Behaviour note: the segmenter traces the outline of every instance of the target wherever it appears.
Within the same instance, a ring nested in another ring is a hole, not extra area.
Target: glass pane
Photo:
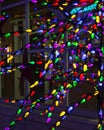
[[[13,4],[18,3],[16,2],[21,2],[21,0],[16,1],[18,0],[4,0],[4,2],[2,2],[2,7],[11,6]]]
[[[23,4],[19,6],[15,7],[2,11],[1,10],[1,15],[6,18],[5,19],[1,21],[2,29],[2,34],[0,47],[2,48],[2,51],[0,52],[1,56],[1,60],[4,61],[4,65],[2,66],[0,70],[1,70],[1,96],[5,98],[14,98],[18,99],[19,98],[23,98],[24,96],[24,95],[20,93],[20,87],[21,73],[19,69],[18,70],[18,65],[21,64],[22,64],[23,56],[21,53],[19,56],[19,52],[18,50],[24,46],[25,44],[25,40],[24,36],[26,36],[23,34],[25,26],[24,25],[24,16],[21,14],[23,14],[25,9]],[[7,3],[5,3],[6,1],[5,2],[1,4],[3,5],[1,6],[2,8],[4,4],[6,6]],[[18,55],[15,56],[15,52],[16,53],[18,52]],[[18,8],[21,8],[22,10],[21,12]],[[12,3],[8,3],[9,5]]]

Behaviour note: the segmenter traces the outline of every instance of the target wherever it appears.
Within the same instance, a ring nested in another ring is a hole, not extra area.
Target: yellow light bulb
[[[37,103],[35,102],[31,103],[34,105]]]
[[[14,103],[17,101],[15,100],[10,101],[13,103]]]
[[[97,127],[99,129],[101,126],[100,122]]]
[[[99,23],[100,23],[100,17],[98,16],[96,16],[96,22]]]
[[[77,16],[75,14],[71,16],[71,19],[75,18]]]
[[[15,69],[17,68],[13,68],[13,71],[17,70]]]
[[[88,50],[87,55],[90,56],[90,52]]]
[[[78,68],[77,67],[75,63],[73,63],[73,64],[74,69]]]
[[[54,24],[49,27],[50,28],[52,28],[56,26],[55,24]]]
[[[48,22],[50,22],[50,19],[47,19]]]
[[[78,33],[79,29],[78,27],[75,31],[75,33]]]
[[[28,29],[25,31],[29,33],[33,31],[31,29]]]
[[[45,110],[45,113],[48,113],[48,110]]]
[[[68,6],[68,2],[66,2],[61,5],[65,6]]]
[[[85,79],[88,81],[89,81],[89,78]]]
[[[8,64],[13,58],[13,55],[10,55],[10,56],[7,60]]]
[[[67,83],[66,88],[70,88],[70,84],[68,84]]]
[[[63,111],[60,113],[60,117],[64,116],[66,112],[64,111]]]
[[[94,93],[94,96],[98,95],[99,93],[100,92],[96,90]]]
[[[59,101],[55,101],[55,105],[58,106],[59,105]]]
[[[59,126],[60,125],[60,121],[57,121],[56,124],[56,126]]]
[[[55,94],[56,90],[55,88],[52,92],[52,95]]]
[[[29,87],[32,88],[38,85],[39,83],[39,81],[34,81],[36,82]]]
[[[92,34],[92,31],[89,30],[89,32],[88,30],[89,34]]]
[[[52,63],[52,60],[49,60],[45,65],[45,71],[47,69],[50,63]]]
[[[25,118],[31,113],[28,112],[26,112],[24,116]]]
[[[69,29],[73,29],[73,25],[72,27],[71,25]]]
[[[98,76],[102,75],[101,74],[100,70],[98,70]]]
[[[13,71],[12,70],[8,70],[9,73]]]
[[[84,63],[83,70],[85,73],[88,69],[87,65],[85,64]]]
[[[60,10],[64,10],[64,8],[60,6],[59,7]]]

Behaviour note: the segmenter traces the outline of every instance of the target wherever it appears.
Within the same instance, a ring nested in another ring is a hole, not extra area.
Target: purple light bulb
[[[10,128],[8,127],[6,127],[5,130],[10,130]]]

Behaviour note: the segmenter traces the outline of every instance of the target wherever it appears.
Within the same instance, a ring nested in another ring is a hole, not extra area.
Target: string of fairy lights
[[[103,60],[104,52],[104,46],[102,45],[97,48],[93,48],[94,43],[94,39],[100,40],[104,32],[104,27],[103,23],[104,19],[104,1],[92,0],[89,1],[85,0],[80,0],[80,2],[70,3],[73,1],[68,0],[64,1],[56,0],[54,2],[50,2],[47,0],[41,3],[41,7],[53,7],[58,9],[62,11],[66,17],[66,21],[58,21],[56,17],[52,14],[53,18],[47,18],[41,17],[41,15],[37,13],[37,17],[44,18],[44,22],[42,24],[38,22],[32,25],[32,28],[26,30],[22,32],[12,32],[2,33],[2,38],[8,38],[12,36],[18,36],[22,33],[28,33],[31,35],[32,32],[34,32],[34,27],[36,32],[41,34],[32,38],[32,43],[27,43],[26,45],[19,49],[19,50],[7,53],[5,48],[0,48],[1,55],[5,55],[9,54],[10,56],[0,61],[0,74],[7,74],[11,72],[16,71],[16,69],[26,69],[30,65],[43,65],[43,61],[39,60],[40,61],[31,61],[28,63],[23,63],[16,65],[12,63],[8,64],[6,63],[7,59],[9,61],[13,60],[14,57],[24,53],[24,49],[25,50],[36,48],[40,46],[45,47],[46,43],[48,43],[48,47],[52,49],[52,51],[48,57],[44,64],[44,69],[39,71],[38,76],[40,78],[28,87],[31,88],[40,87],[42,81],[41,80],[45,75],[47,81],[51,80],[58,81],[62,80],[62,84],[59,87],[52,90],[48,93],[41,97],[31,102],[31,97],[35,96],[35,90],[33,90],[23,99],[18,100],[14,99],[13,100],[7,99],[3,101],[6,103],[20,103],[20,106],[16,112],[11,119],[10,123],[8,125],[4,130],[9,130],[13,128],[20,122],[25,119],[31,114],[33,110],[41,106],[41,102],[46,101],[50,99],[54,99],[52,104],[41,113],[39,114],[42,116],[47,115],[46,123],[50,123],[52,119],[54,113],[55,107],[58,107],[63,101],[72,88],[77,87],[77,84],[81,81],[87,81],[93,84],[94,93],[86,93],[81,96],[81,99],[76,102],[70,106],[67,107],[66,110],[62,110],[59,115],[59,119],[54,123],[50,130],[56,130],[57,127],[60,126],[62,121],[65,120],[72,110],[78,107],[82,104],[87,102],[87,101],[92,99],[93,96],[98,96],[100,92],[100,88],[102,88],[104,84],[104,64],[102,60],[100,60],[100,66],[97,71],[97,73],[89,72],[94,66],[95,62],[99,62],[99,58]],[[65,53],[65,49],[69,49],[68,62],[69,66],[70,66],[67,72],[61,71],[60,66],[65,62],[62,58],[63,54]],[[98,113],[100,122],[98,123],[97,128],[99,130],[103,129],[102,123],[103,117],[103,110],[101,106]],[[88,36],[88,39],[84,38],[85,44],[80,43],[81,37],[85,32]],[[68,5],[72,4],[73,8],[70,12],[65,11]],[[1,22],[8,16],[4,13],[0,17]],[[68,33],[68,39],[69,40],[65,41],[65,33],[66,29]],[[39,4],[39,1],[35,0],[30,0],[35,4]],[[46,77],[46,74],[50,73],[51,68],[51,74]],[[90,20],[86,22],[86,16]],[[39,10],[37,7],[33,10]],[[86,74],[89,73],[89,75]],[[102,32],[101,30],[102,27]]]

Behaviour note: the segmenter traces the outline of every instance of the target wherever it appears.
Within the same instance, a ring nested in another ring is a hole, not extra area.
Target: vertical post
[[[44,94],[47,94],[48,93],[50,88],[49,87],[49,81],[47,81],[45,79],[44,83]],[[50,101],[52,100],[49,100],[45,101],[46,104],[50,104]],[[44,51],[45,55],[49,55],[49,52],[45,52]],[[48,75],[48,73],[47,73],[44,78],[46,79],[46,78]],[[47,58],[46,56],[44,60],[45,60],[46,62]],[[46,44],[47,46],[47,43]]]
[[[1,78],[1,74],[0,76],[0,98],[2,95],[2,89]],[[1,1],[0,3],[0,16],[1,14]],[[1,46],[1,36],[0,38],[0,48]],[[1,56],[0,59],[1,61]]]
[[[26,0],[25,5],[25,30],[30,28],[30,17],[29,19],[30,13],[30,4],[28,0]],[[30,90],[29,91],[28,85],[29,87],[29,83],[26,78],[25,83],[25,87],[24,85],[25,89],[25,96],[27,96]],[[25,40],[26,44],[30,42],[30,38],[29,33],[26,33],[25,38]],[[27,59],[29,62],[29,58],[30,59],[28,54],[27,54]],[[25,57],[26,55],[24,55]],[[23,59],[24,58],[25,58],[24,56]]]
[[[48,80],[46,81],[45,79],[44,84],[44,94],[47,94],[49,92],[50,88],[50,84]],[[48,55],[48,58],[51,52],[46,52],[48,51],[44,52],[44,53],[46,56],[45,57],[45,62],[47,59],[46,55],[47,57]],[[45,101],[46,104],[51,104],[52,102],[51,98],[50,100]],[[45,44],[45,48],[49,48],[49,43],[47,41]],[[47,73],[44,78],[46,79],[46,77],[50,74]]]
[[[29,19],[30,11],[30,4],[28,0],[26,0],[25,7],[25,29],[29,29],[30,27],[30,17]],[[26,38],[25,36],[26,42],[27,43],[31,42],[30,41],[30,38],[29,33],[26,33]]]
[[[16,99],[20,98],[20,97],[19,86],[18,88],[19,85],[18,78],[20,75],[20,74],[19,70],[18,70],[14,72],[14,94]],[[19,40],[18,37],[14,37],[14,51],[16,51],[20,46],[20,44],[18,44]],[[14,21],[13,25],[14,27],[14,32],[18,30],[18,22]],[[21,58],[17,56],[18,57],[14,57],[14,61],[15,63],[18,62],[16,63],[20,62]]]
[[[64,72],[68,72],[68,50],[69,49],[65,48],[64,57],[65,62],[64,63]],[[69,93],[67,93],[66,100],[66,105],[69,106]],[[68,33],[69,32],[65,31],[65,43],[67,43],[68,39]]]
[[[102,81],[100,81],[101,74],[97,76],[99,76],[99,82],[98,89],[99,93],[97,97],[98,105],[97,103],[98,109],[98,124],[97,128],[98,130],[102,130],[103,128],[103,124],[102,126],[103,120],[103,115],[104,111],[103,113],[104,109],[103,111],[104,107],[103,105],[104,103],[104,86],[102,85],[104,85]],[[101,26],[102,24],[101,28],[101,32],[100,45],[100,50],[102,48],[103,44],[103,26],[102,28],[103,24],[103,21],[101,21]],[[102,70],[101,68],[102,64],[102,56],[99,56],[98,63],[99,61],[99,68],[100,74],[103,70],[104,71],[104,69]],[[101,86],[100,84],[101,82]]]

